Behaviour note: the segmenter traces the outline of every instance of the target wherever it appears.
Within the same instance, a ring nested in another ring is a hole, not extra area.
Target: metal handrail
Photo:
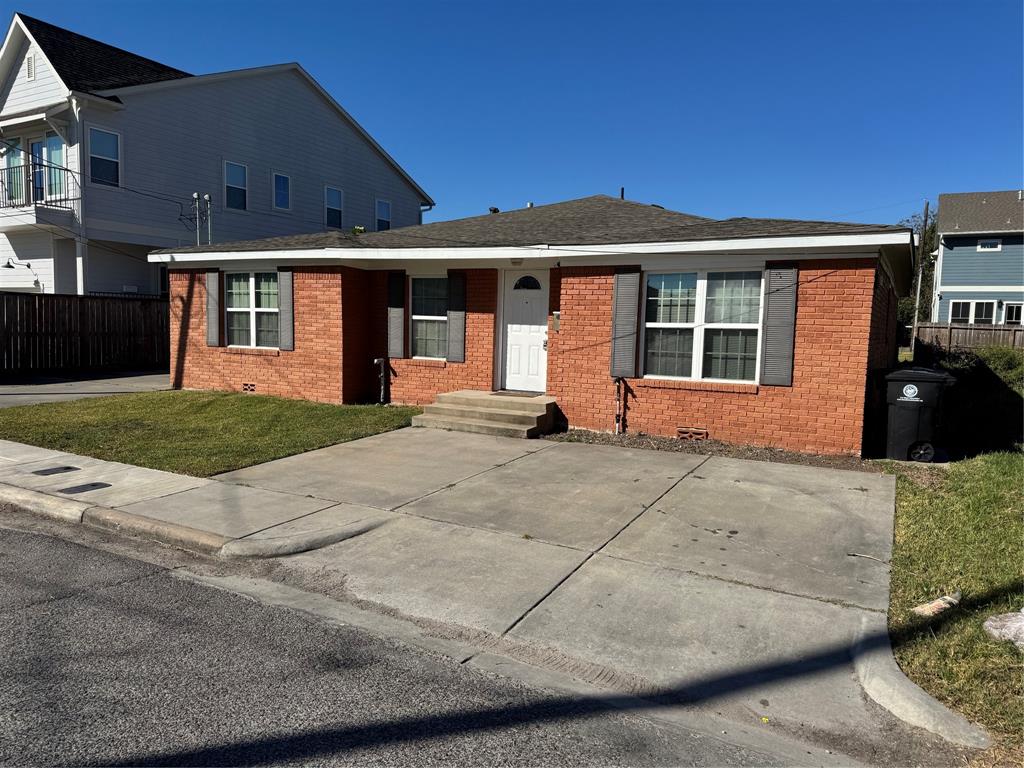
[[[81,189],[76,173],[68,169],[40,162],[0,168],[0,209],[21,208],[33,206],[42,206],[75,211],[81,196]]]

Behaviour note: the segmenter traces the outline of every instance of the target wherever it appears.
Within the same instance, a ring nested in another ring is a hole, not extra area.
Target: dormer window
[[[1002,239],[980,239],[977,244],[977,252],[1000,252],[1002,247]]]

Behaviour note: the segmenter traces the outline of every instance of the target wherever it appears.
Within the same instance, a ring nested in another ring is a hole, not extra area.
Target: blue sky
[[[16,9],[198,74],[297,60],[337,98],[438,202],[428,221],[484,213],[490,205],[506,209],[625,189],[628,198],[718,218],[746,215],[890,222],[909,215],[942,192],[1019,188],[1024,170],[1024,20],[1021,0],[798,2],[529,1],[244,2],[53,1],[1,6],[8,18]]]

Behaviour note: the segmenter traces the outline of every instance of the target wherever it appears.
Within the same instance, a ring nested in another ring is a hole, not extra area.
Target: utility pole
[[[193,192],[192,199],[192,204],[194,215],[195,227],[196,245],[197,247],[201,245],[200,240],[200,215],[199,192]]]
[[[212,216],[211,197],[208,193],[203,195],[203,198],[206,204],[206,216],[208,245],[212,245]]]
[[[925,202],[922,222],[918,245],[917,282],[912,326],[911,349],[911,360],[914,359],[920,302],[924,259],[926,257],[925,250],[926,235],[928,226],[929,206],[929,202],[926,198]]]

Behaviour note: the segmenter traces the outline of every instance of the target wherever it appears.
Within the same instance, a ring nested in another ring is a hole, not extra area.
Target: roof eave
[[[884,246],[904,245],[913,250],[909,229],[888,232],[836,235],[790,236],[715,240],[587,245],[541,245],[489,247],[373,248],[327,247],[323,248],[232,251],[176,251],[169,249],[149,254],[149,262],[169,265],[219,262],[293,260],[299,259],[320,261],[343,260],[380,261],[397,260],[465,260],[536,259],[543,258],[576,259],[618,255],[629,256],[709,253],[715,254],[855,248],[876,250]]]

